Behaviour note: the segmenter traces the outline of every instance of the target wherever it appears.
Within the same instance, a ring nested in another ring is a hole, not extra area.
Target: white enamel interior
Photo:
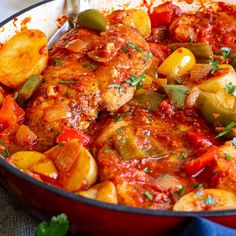
[[[38,29],[42,31],[46,34],[49,39],[53,33],[58,29],[57,18],[66,15],[65,0],[55,0],[41,5],[24,13],[17,17],[17,21],[12,20],[4,25],[5,26],[0,27],[0,43],[4,43],[18,31],[21,29],[21,23],[26,17],[30,17],[31,21],[27,25],[28,28],[34,29]],[[96,8],[102,10],[112,10],[125,8],[139,7],[143,0],[90,0],[90,5],[88,5],[89,0],[81,0],[81,10],[84,10],[88,8]],[[194,11],[198,10],[199,6],[195,1],[193,4],[187,4],[183,2],[177,2],[173,0],[173,2],[180,6],[184,11]],[[153,5],[157,5],[163,2],[160,0],[155,0]],[[225,2],[235,4],[236,0],[225,0]],[[153,2],[153,0],[148,0],[149,1]]]

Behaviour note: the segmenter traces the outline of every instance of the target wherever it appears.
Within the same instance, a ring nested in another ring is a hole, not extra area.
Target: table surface
[[[16,203],[14,201],[10,195],[1,187],[0,188],[0,236],[30,236],[34,235],[34,230],[37,224],[39,223],[38,220],[29,215]],[[41,2],[38,0],[0,0],[0,23],[5,19],[18,11],[38,2]]]

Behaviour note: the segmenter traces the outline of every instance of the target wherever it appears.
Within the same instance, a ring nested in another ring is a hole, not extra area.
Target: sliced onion
[[[65,119],[72,116],[71,115],[71,114],[69,106],[65,105],[60,105],[61,104],[57,105],[53,105],[48,107],[44,109],[45,113],[45,119],[49,122],[55,121],[58,120]]]
[[[205,78],[210,72],[212,70],[213,66],[210,64],[195,64],[192,68],[190,72],[190,80],[193,81],[201,81],[201,79]]]

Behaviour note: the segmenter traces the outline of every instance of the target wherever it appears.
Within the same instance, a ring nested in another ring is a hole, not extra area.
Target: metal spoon
[[[48,44],[48,48],[51,49],[55,42],[66,32],[70,29],[76,26],[76,19],[78,15],[82,10],[89,9],[90,7],[90,0],[66,0],[67,17],[67,21],[64,23],[62,27],[57,30],[53,36],[49,39]]]

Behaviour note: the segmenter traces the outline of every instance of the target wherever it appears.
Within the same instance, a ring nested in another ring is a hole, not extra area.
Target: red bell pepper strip
[[[198,148],[205,147],[210,147],[212,144],[212,142],[201,134],[201,133],[194,131],[188,131],[185,136],[188,142],[189,141],[194,147]]]
[[[162,26],[169,26],[174,18],[174,17],[179,16],[182,14],[181,9],[177,6],[170,2],[166,2],[166,3],[160,5],[152,9],[154,10],[149,14],[152,28],[156,28]]]
[[[211,146],[206,153],[197,158],[190,161],[186,163],[185,168],[186,172],[190,175],[192,175],[196,174],[205,167],[212,161],[217,158],[217,147],[215,146]]]
[[[60,134],[56,139],[56,142],[59,143],[69,141],[73,139],[78,139],[84,147],[88,145],[90,141],[90,137],[85,134],[81,131],[76,129],[65,126],[64,125]]]
[[[24,119],[25,114],[24,110],[20,107],[18,105],[10,95],[9,95],[4,99],[2,107],[0,111],[0,131],[2,131],[9,127],[22,123],[22,122]]]

